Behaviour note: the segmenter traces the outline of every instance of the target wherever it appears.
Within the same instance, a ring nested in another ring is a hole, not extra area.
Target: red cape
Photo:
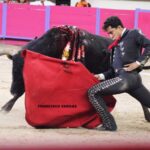
[[[29,124],[35,127],[51,127],[55,128],[62,127],[62,128],[69,127],[80,127],[80,126],[88,128],[93,128],[101,124],[101,120],[98,116],[91,104],[89,103],[88,98],[87,92],[90,87],[99,82],[80,62],[68,61],[64,61],[59,59],[48,57],[44,55],[26,50],[23,52],[24,60],[24,67],[23,72],[25,87],[25,99],[26,119]],[[107,96],[104,98],[110,112],[115,105],[115,99],[111,96]]]

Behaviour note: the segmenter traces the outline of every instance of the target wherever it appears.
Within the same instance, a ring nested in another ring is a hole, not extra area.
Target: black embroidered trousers
[[[113,117],[108,111],[105,103],[103,99],[103,96],[108,95],[121,94],[119,93],[127,92],[145,106],[150,107],[150,93],[148,89],[142,84],[142,81],[140,76],[136,71],[128,72],[127,72],[122,69],[118,74],[115,78],[109,79],[99,83],[90,88],[88,92],[88,95],[90,103],[92,104],[102,119],[104,128],[107,130],[111,130],[112,131],[117,129],[117,127],[115,121]]]

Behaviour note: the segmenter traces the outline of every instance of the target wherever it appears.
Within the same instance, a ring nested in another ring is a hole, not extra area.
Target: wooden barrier
[[[100,26],[101,31],[100,29],[100,35],[108,36],[106,34],[102,29],[103,23],[108,17],[113,16],[118,16],[122,21],[125,27],[130,29],[134,28],[134,10],[122,10],[106,9],[101,9],[101,14],[100,19],[101,17],[100,21],[101,19]]]
[[[25,39],[32,39],[42,34],[46,31],[54,26],[65,25],[72,25],[86,30],[90,32],[95,34],[107,36],[102,29],[102,26],[105,19],[110,16],[115,15],[120,17],[123,22],[124,26],[130,29],[133,28],[137,28],[141,29],[144,34],[150,38],[150,32],[149,28],[150,24],[150,10],[143,10],[139,9],[133,10],[123,10],[111,9],[89,8],[81,8],[65,6],[37,6],[26,4],[10,4],[0,3],[0,37],[2,38]]]
[[[138,16],[137,21],[137,28],[141,29],[144,34],[149,38],[150,38],[150,10],[143,10],[137,9]]]
[[[2,32],[2,21],[3,23],[2,18],[2,10],[3,12],[2,8],[2,4],[0,2],[0,37],[3,37]]]
[[[25,4],[22,5],[18,4],[10,4],[8,5],[7,6],[7,15],[6,22],[6,37],[13,38],[31,39],[32,39],[36,36],[38,36],[45,32],[45,7],[43,6],[36,6]]]
[[[80,8],[63,6],[54,6],[56,7],[51,7],[51,14],[50,27],[61,25],[68,24],[66,25],[71,25],[81,27],[79,28],[85,29],[92,33],[95,33],[96,31],[96,8]]]

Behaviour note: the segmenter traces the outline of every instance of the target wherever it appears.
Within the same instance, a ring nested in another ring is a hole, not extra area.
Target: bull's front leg
[[[148,107],[145,106],[141,104],[141,105],[143,109],[145,119],[149,122],[150,122],[150,113]]]

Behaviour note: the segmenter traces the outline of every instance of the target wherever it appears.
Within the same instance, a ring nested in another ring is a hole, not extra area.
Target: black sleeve
[[[146,62],[147,62],[150,57],[150,40],[147,38],[137,30],[135,30],[135,36],[137,45],[138,43],[143,49],[144,47],[144,52],[143,53],[137,61],[139,61],[140,62],[142,66],[144,66]]]
[[[110,67],[108,71],[104,72],[103,73],[105,77],[105,80],[109,79],[114,77],[115,73],[113,67]]]

